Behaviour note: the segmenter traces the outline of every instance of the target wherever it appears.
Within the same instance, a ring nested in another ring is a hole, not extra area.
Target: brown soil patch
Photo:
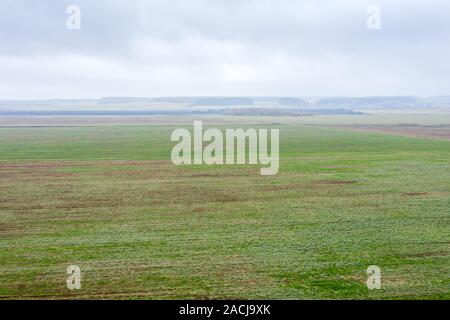
[[[409,192],[407,193],[402,193],[403,196],[416,196],[427,195],[430,193],[426,192]]]
[[[323,180],[319,181],[315,181],[314,184],[319,185],[344,185],[357,183],[357,181],[349,180]]]
[[[303,189],[307,188],[307,186],[303,184],[291,184],[289,185],[279,185],[263,186],[262,185],[261,190],[266,191],[275,191],[292,190],[296,190]]]
[[[303,184],[292,184],[287,185],[285,184],[281,185],[277,185],[263,186],[259,188],[264,191],[275,191],[294,190],[298,190],[321,186],[324,185],[346,185],[353,184],[357,183],[357,181],[349,180],[321,180],[319,181],[306,182]]]
[[[232,195],[222,194],[218,194],[216,195],[215,195],[210,198],[212,202],[219,202],[223,203],[232,202],[236,202],[241,201],[241,199],[237,197]]]
[[[448,256],[449,254],[449,252],[443,251],[436,251],[434,252],[428,252],[416,253],[412,254],[404,255],[404,257],[431,257]]]
[[[167,176],[167,170],[161,170],[161,166],[166,166],[172,163],[167,160],[129,161],[123,161],[119,160],[115,161],[107,160],[109,161],[98,160],[100,161],[75,161],[47,162],[2,163],[0,163],[0,178],[7,179],[16,179],[20,180],[54,178],[69,178],[78,176],[83,173],[61,172],[57,171],[66,168],[94,168],[98,168],[104,172],[87,172],[93,176],[113,176],[126,174],[136,176],[156,176],[160,177]],[[140,170],[120,170],[120,166],[137,166]],[[109,167],[117,167],[119,170],[108,170]]]
[[[19,236],[21,233],[22,228],[12,224],[0,223],[0,237],[6,237],[8,238],[12,236]]]
[[[193,173],[188,175],[188,177],[214,177],[218,178],[225,177],[238,177],[255,176],[255,171],[248,171],[250,170],[243,171],[243,170],[237,173],[235,172],[229,172],[225,171],[219,172],[217,171],[209,173]]]
[[[155,165],[167,165],[173,163],[169,160],[145,160],[141,161],[123,160],[97,160],[93,161],[71,161],[49,162],[24,162],[22,163],[0,162],[0,170],[3,169],[52,169],[66,167],[75,167],[79,166],[83,167],[104,166],[132,166]]]

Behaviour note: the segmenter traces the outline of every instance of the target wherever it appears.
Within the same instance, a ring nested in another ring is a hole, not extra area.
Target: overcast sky
[[[450,0],[183,0],[57,0],[0,0],[0,99],[91,98],[106,96],[181,96],[218,95],[277,96],[412,95],[425,96],[450,94]],[[69,15],[65,11],[69,4],[77,4],[81,10],[81,30],[69,30],[65,24]],[[366,25],[369,16],[366,11],[371,3],[381,7],[381,30],[369,30]]]

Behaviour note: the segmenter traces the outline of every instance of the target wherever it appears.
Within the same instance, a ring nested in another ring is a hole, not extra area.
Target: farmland
[[[0,127],[0,299],[31,298],[194,299],[240,298],[305,299],[450,299],[450,249],[450,141],[349,129],[307,125],[291,121],[285,124],[259,125],[280,129],[280,173],[272,177],[259,176],[259,166],[174,166],[170,160],[170,134],[178,125],[159,124],[108,126],[18,127]],[[66,286],[66,267],[78,264],[82,272],[82,290],[69,291]],[[382,290],[368,290],[366,286],[368,265],[378,265],[382,272]]]

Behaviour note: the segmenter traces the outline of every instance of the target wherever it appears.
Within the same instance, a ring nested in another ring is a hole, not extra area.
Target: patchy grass
[[[170,134],[174,126],[62,128],[0,128],[0,298],[113,298],[173,299],[185,298],[364,299],[449,299],[449,274],[450,142],[290,125],[281,127],[281,156],[280,173],[273,177],[261,177],[257,166],[194,166],[176,167],[170,161]],[[66,287],[66,267],[72,264],[80,265],[82,272],[82,290],[70,292]],[[382,290],[370,291],[365,286],[367,266],[376,264],[382,269]]]

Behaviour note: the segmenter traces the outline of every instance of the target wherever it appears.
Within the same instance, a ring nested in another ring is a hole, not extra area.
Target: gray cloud
[[[83,0],[61,1],[5,0],[0,3],[0,99],[15,98],[94,97],[114,95],[156,96],[167,95],[390,95],[403,94],[426,95],[449,94],[450,74],[448,58],[450,54],[450,3],[445,0],[418,1],[354,0],[192,0],[145,1],[105,0],[93,1]],[[369,4],[378,4],[382,10],[382,30],[372,32],[366,28],[366,9]],[[66,27],[66,9],[69,4],[78,4],[82,11],[82,30],[70,32]]]

